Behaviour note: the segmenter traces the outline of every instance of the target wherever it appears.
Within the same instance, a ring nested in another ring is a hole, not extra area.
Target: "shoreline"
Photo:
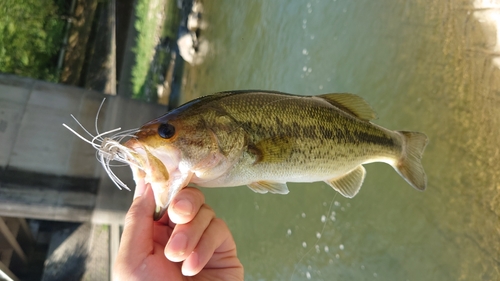
[[[137,38],[140,34],[135,27],[138,18],[136,4],[133,0],[117,1],[111,10],[108,4],[98,4],[89,11],[77,0],[74,16],[79,15],[79,21],[86,26],[84,31],[73,24],[68,36],[74,39],[65,46],[65,57],[60,84],[72,85],[113,95],[120,95],[149,102],[156,102],[170,108],[175,107],[181,98],[182,84],[184,73],[184,61],[181,56],[177,44],[177,40],[187,28],[187,21],[193,5],[193,0],[163,0],[151,1],[156,3],[155,8],[147,11],[148,15],[152,16],[156,22],[154,36],[148,43],[153,49],[147,52],[152,53],[152,57],[144,70],[144,82],[138,95],[133,92],[133,70],[137,64]],[[86,38],[85,44],[79,43],[82,38]]]

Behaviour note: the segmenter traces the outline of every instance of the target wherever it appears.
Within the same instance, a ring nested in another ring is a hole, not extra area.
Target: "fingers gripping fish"
[[[392,166],[410,185],[418,190],[424,190],[428,184],[421,162],[422,155],[428,141],[427,135],[417,132],[393,131],[369,122],[376,117],[374,112],[364,99],[352,94],[328,94],[316,96],[298,96],[278,92],[260,91],[231,91],[202,97],[189,102],[147,123],[137,130],[132,130],[103,139],[102,135],[112,132],[99,134],[90,141],[98,151],[103,165],[110,176],[118,186],[126,187],[112,172],[109,166],[109,160],[117,160],[130,165],[136,182],[149,182],[154,190],[156,203],[155,220],[163,215],[175,194],[190,183],[203,187],[224,187],[246,185],[257,193],[288,194],[287,182],[309,182],[324,181],[345,197],[352,198],[358,193],[366,174],[363,164],[381,161]],[[100,145],[95,144],[95,140],[101,141]],[[122,144],[125,137],[130,138]]]

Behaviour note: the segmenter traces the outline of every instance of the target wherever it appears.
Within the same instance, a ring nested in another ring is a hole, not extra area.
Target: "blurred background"
[[[69,115],[73,115],[93,133],[117,128],[135,128],[185,101],[223,90],[262,89],[309,95],[336,92],[356,93],[366,99],[379,115],[375,123],[391,129],[426,132],[430,140],[422,162],[429,178],[426,192],[414,191],[388,164],[367,164],[367,176],[358,196],[346,200],[324,183],[291,184],[288,196],[255,194],[246,187],[202,190],[219,217],[227,222],[237,243],[239,256],[245,267],[245,280],[500,280],[500,153],[498,145],[500,122],[500,0],[405,1],[401,0],[217,1],[132,0],[128,1],[84,0],[4,1],[0,3],[0,216],[0,280],[109,280],[124,217],[133,193],[116,189],[103,171],[93,149],[61,126],[63,122],[83,133]],[[115,169],[118,175],[133,186],[129,169]],[[97,111],[104,96],[108,98],[96,119]]]

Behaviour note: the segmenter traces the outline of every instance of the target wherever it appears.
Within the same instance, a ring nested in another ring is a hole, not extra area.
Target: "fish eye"
[[[158,133],[160,136],[161,137],[165,139],[168,139],[174,136],[175,134],[175,127],[172,125],[168,123],[162,123],[158,128]]]

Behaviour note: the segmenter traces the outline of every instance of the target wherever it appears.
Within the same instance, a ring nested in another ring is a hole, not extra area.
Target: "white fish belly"
[[[394,161],[392,158],[376,156],[349,162],[328,161],[326,164],[324,161],[313,162],[302,166],[290,166],[285,163],[262,163],[255,165],[252,163],[244,163],[249,161],[243,161],[235,165],[223,175],[217,178],[209,180],[200,180],[194,179],[191,181],[201,187],[226,187],[246,185],[255,182],[264,181],[284,183],[289,182],[302,182],[306,183],[330,180],[344,175],[351,171],[360,165],[375,162],[384,162],[392,165]]]

